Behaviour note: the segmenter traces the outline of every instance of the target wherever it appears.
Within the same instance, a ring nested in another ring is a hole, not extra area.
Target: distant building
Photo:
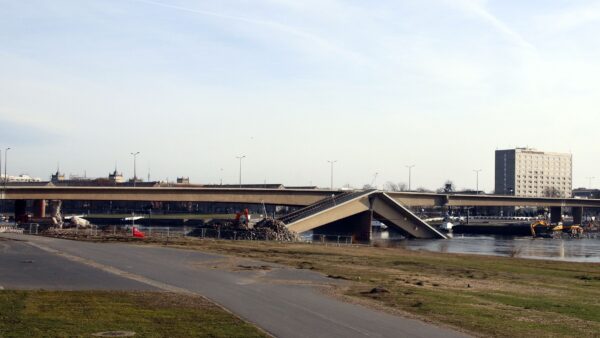
[[[525,197],[572,197],[572,154],[544,152],[529,148],[517,148],[506,150],[496,150],[495,155],[495,193],[502,195],[511,195]]]
[[[122,173],[119,173],[115,167],[115,169],[113,173],[109,173],[108,180],[115,183],[124,183],[125,181],[125,180]]]
[[[0,181],[4,182],[4,181],[12,183],[24,183],[41,182],[41,178],[35,178],[25,174],[20,174],[22,175],[14,176],[9,176],[11,175],[5,176],[0,176]]]
[[[177,177],[177,184],[182,184],[189,185],[190,183],[189,177]]]
[[[600,190],[598,189],[580,188],[578,188],[573,190],[573,197],[577,198],[594,199],[600,199]]]
[[[54,183],[55,183],[67,180],[66,179],[66,177],[64,173],[60,173],[59,169],[58,171],[57,169],[56,173],[52,174],[51,177],[51,182]]]

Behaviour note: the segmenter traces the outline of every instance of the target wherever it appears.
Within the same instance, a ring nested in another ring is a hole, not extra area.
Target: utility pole
[[[330,180],[331,190],[335,189],[334,188],[333,177],[333,171],[334,163],[338,162],[336,161],[338,160],[329,160],[326,162],[330,163]]]
[[[136,172],[136,156],[140,154],[139,150],[138,152],[132,153],[130,154],[133,156],[134,168],[134,174],[133,183],[134,189],[136,186],[137,177]]]
[[[473,170],[476,174],[476,193],[478,196],[479,192],[479,173],[483,170],[481,169],[475,169],[477,170]]]
[[[243,187],[242,186],[242,159],[246,158],[245,154],[240,156],[236,156],[236,157],[239,161],[239,188]]]
[[[408,192],[409,191],[413,190],[411,188],[412,172],[412,168],[416,166],[414,165],[407,165],[406,168],[408,168],[409,172],[408,188]]]

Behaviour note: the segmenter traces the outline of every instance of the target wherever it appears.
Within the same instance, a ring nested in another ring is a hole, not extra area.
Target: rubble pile
[[[187,235],[194,236],[215,237],[223,239],[246,240],[264,240],[287,241],[297,241],[299,238],[295,232],[288,230],[284,223],[278,220],[268,219],[264,219],[254,224],[250,225],[235,221],[226,221],[222,220],[212,223],[206,228],[197,228]]]
[[[120,229],[115,231],[105,232],[107,231],[96,231],[89,229],[77,229],[73,228],[65,229],[51,227],[40,231],[40,234],[43,235],[57,238],[70,239],[86,238],[97,237],[99,236],[106,239],[119,239],[126,238],[131,236],[131,231],[128,231]]]
[[[263,234],[266,240],[290,241],[294,241],[298,240],[298,235],[294,232],[289,230],[283,222],[278,220],[270,219],[264,219],[255,224],[254,229],[256,231]]]

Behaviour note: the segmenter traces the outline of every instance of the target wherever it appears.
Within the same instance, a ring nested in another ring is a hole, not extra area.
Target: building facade
[[[495,154],[495,193],[502,195],[511,195],[525,197],[572,197],[572,154],[545,152],[529,148],[518,148],[505,150],[497,150]]]

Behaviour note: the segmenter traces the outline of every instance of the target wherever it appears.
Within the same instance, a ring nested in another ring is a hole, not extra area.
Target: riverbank
[[[395,248],[387,248],[364,246],[335,246],[249,241],[222,241],[181,238],[169,240],[168,245],[255,259],[318,271],[333,278],[348,280],[348,287],[339,290],[339,296],[389,312],[407,314],[431,322],[449,325],[483,336],[507,337],[522,336],[563,336],[594,337],[600,330],[600,264],[559,262],[500,257],[436,253]],[[164,245],[168,242],[158,239],[131,241],[138,244]]]

